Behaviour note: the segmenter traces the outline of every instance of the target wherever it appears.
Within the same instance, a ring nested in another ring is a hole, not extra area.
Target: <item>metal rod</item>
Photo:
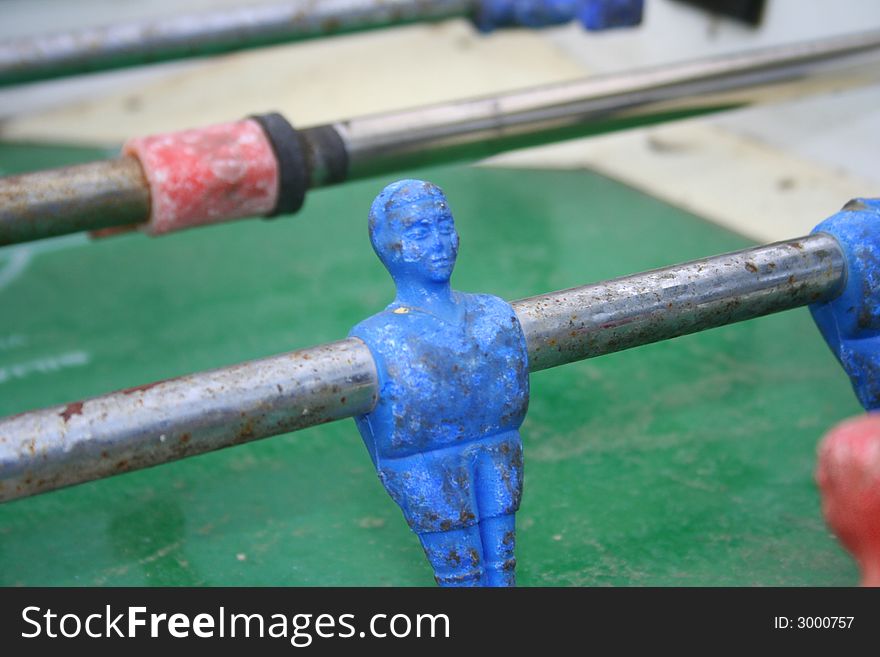
[[[508,150],[718,110],[767,99],[767,86],[826,73],[822,65],[880,48],[880,31],[787,46],[628,73],[594,77],[494,96],[356,118],[300,131],[305,138],[313,131],[329,127],[341,137],[347,151],[349,180],[428,163],[478,158]],[[81,177],[79,166],[0,179],[0,246],[47,236],[111,226],[126,226],[145,221],[147,214],[143,201],[101,204],[102,211],[96,214],[77,210],[93,202],[91,196],[106,197],[109,186],[117,185],[118,199],[143,199],[148,192],[143,177],[131,175],[132,162],[124,158],[103,163],[108,180],[94,188],[88,177]],[[42,212],[39,204],[31,209],[30,189],[60,189],[50,213]],[[332,184],[319,170],[307,172],[314,187]],[[834,76],[836,89],[847,82]],[[58,184],[68,175],[70,184]]]
[[[105,396],[5,418],[0,429],[0,500],[8,500],[146,467],[269,436],[284,433],[369,411],[375,402],[377,374],[370,353],[358,339],[347,340],[112,393]]]
[[[478,146],[467,154],[471,157],[484,156],[522,146],[607,131],[650,120],[652,114],[662,120],[688,114],[716,111],[768,100],[768,86],[826,74],[821,65],[880,49],[880,30],[799,44],[787,45],[624,73],[596,76],[516,92],[358,118],[333,124],[347,146],[350,165],[349,178],[365,176],[406,165],[422,164],[429,160],[461,157],[462,148]],[[834,69],[834,85],[847,84]]]
[[[133,158],[126,157],[117,159],[90,163],[0,179],[0,244],[17,243],[86,230],[97,230],[119,225],[119,217],[134,217],[137,224],[147,219],[150,209],[150,193],[139,163]]]
[[[0,419],[0,501],[11,500],[368,412],[378,397],[377,373],[369,350],[359,339],[350,339],[225,368],[116,392],[108,395]],[[531,372],[829,299],[840,293],[846,277],[844,256],[835,238],[822,234],[723,255],[513,302],[527,340]]]
[[[475,9],[474,0],[289,0],[272,4],[228,8],[224,10],[85,29],[73,32],[26,37],[0,42],[0,86],[162,61],[214,54],[329,35],[398,25],[420,21],[433,21],[472,15]]]
[[[841,292],[845,276],[845,261],[839,246],[833,236],[819,235],[753,248],[513,302],[514,307],[528,341],[531,372],[680,336],[829,299]]]

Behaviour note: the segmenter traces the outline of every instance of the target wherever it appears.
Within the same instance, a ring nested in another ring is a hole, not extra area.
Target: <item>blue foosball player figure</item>
[[[858,198],[847,203],[841,211],[819,224],[812,232],[830,234],[838,243],[846,259],[846,276],[842,292],[830,301],[811,305],[810,310],[824,338],[850,378],[857,397],[868,414],[842,423],[829,432],[820,446],[816,476],[823,498],[822,507],[825,518],[842,543],[856,558],[862,570],[862,585],[880,587],[880,236],[880,198]]]
[[[851,201],[839,212],[816,226],[813,233],[828,233],[837,240],[846,257],[847,273],[845,286],[841,294],[831,301],[810,306],[811,313],[822,334],[851,380],[855,392],[865,411],[880,411],[880,238],[880,199],[860,198]]]
[[[420,540],[440,586],[513,586],[515,582],[515,514],[520,504],[523,480],[523,453],[519,430],[527,410],[529,390],[527,353],[524,335],[511,306],[498,297],[454,291],[449,285],[460,242],[445,195],[437,186],[425,181],[405,180],[388,185],[372,203],[368,228],[373,248],[395,281],[396,298],[385,310],[356,325],[349,335],[362,339],[373,354],[379,377],[379,398],[372,411],[355,419],[381,481]]]

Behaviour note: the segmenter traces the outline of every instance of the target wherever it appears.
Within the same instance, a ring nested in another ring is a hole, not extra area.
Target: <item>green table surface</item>
[[[520,585],[853,585],[858,571],[823,523],[813,476],[816,442],[835,421],[861,412],[849,384],[803,308],[797,310],[541,372],[532,377],[530,410],[522,430],[526,457],[525,493],[518,519],[518,577]],[[305,209],[294,218],[244,221],[152,239],[134,234],[90,243],[83,235],[0,249],[0,416],[342,338],[353,324],[385,306],[394,288],[368,244],[366,218],[371,199],[392,177],[382,177],[310,193]],[[0,506],[0,585],[432,585],[432,577],[417,540],[380,484],[351,419]],[[607,178],[585,171],[508,170],[457,166],[418,170],[404,176],[431,179],[447,191],[462,240],[454,287],[514,299],[745,247],[746,240]],[[0,144],[0,175],[106,157],[100,150]]]

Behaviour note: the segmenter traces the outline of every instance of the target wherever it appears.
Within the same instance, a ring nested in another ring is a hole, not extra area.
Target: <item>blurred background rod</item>
[[[207,12],[91,28],[62,33],[24,37],[0,42],[0,86],[176,59],[216,54],[330,35],[418,22],[436,21],[473,15],[477,2],[470,0],[290,0],[270,4],[248,5]]]

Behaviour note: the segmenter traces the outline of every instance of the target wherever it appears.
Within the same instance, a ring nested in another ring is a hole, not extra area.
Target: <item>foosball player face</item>
[[[459,242],[452,215],[445,197],[440,189],[429,183],[423,183],[423,187],[415,194],[392,195],[386,202],[381,220],[371,220],[370,233],[374,248],[398,285],[415,284],[430,287],[434,284],[448,284],[456,261]]]

